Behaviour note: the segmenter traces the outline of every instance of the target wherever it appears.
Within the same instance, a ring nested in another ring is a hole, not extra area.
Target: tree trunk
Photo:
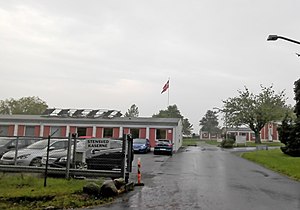
[[[255,143],[260,144],[261,144],[260,132],[259,131],[255,131]]]

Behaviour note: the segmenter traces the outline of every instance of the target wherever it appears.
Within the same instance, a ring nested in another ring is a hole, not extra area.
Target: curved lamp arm
[[[276,41],[277,39],[281,39],[292,42],[298,44],[300,44],[300,42],[295,40],[291,39],[281,36],[273,35],[269,35],[267,39],[267,41]]]

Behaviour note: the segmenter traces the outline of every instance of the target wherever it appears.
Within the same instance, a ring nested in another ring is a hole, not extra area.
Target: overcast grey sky
[[[116,0],[89,1],[69,0],[28,1],[0,0],[0,100],[30,96],[38,96],[51,107],[64,108],[93,108],[118,109],[124,114],[132,104],[137,104],[141,116],[151,116],[168,106],[168,93],[161,94],[162,87],[170,76],[170,105],[176,104],[181,112],[194,126],[194,132],[198,132],[200,120],[208,110],[214,107],[222,107],[222,101],[237,95],[237,90],[242,89],[246,86],[254,93],[260,92],[260,85],[269,86],[273,84],[276,91],[285,90],[289,98],[288,103],[294,105],[294,82],[299,78],[300,68],[300,58],[294,54],[300,52],[300,45],[282,40],[271,42],[266,41],[268,34],[277,34],[300,41],[300,0],[294,0],[163,0],[138,0],[134,1]]]

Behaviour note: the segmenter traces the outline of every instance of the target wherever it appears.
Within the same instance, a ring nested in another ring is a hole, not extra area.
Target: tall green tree
[[[291,156],[300,157],[300,105],[300,79],[299,79],[294,83],[295,87],[294,90],[296,103],[294,111],[296,118],[291,117],[288,113],[288,111],[281,125],[278,129],[279,137],[280,141],[286,145],[280,149],[286,154]]]
[[[48,105],[42,100],[38,97],[32,96],[34,97],[23,97],[19,99],[15,99],[11,98],[10,99],[0,100],[0,114],[13,114],[11,115],[19,114],[38,115],[43,113],[48,107]]]
[[[160,110],[158,114],[153,114],[152,117],[161,118],[180,118],[182,119],[183,127],[183,134],[185,135],[189,135],[191,134],[193,129],[192,126],[194,125],[190,124],[190,123],[188,119],[183,117],[180,112],[176,104],[172,105],[169,105],[166,110]]]
[[[158,114],[153,114],[152,117],[163,118],[183,118],[183,117],[178,109],[176,104],[172,105],[169,105],[166,110],[160,110]]]
[[[218,133],[220,132],[220,128],[217,126],[219,125],[217,112],[216,111],[208,110],[205,115],[199,122],[200,122],[199,125],[202,126],[201,129],[201,131],[205,131],[209,133]]]
[[[125,114],[124,116],[127,117],[138,117],[139,115],[139,111],[137,106],[135,105],[137,104],[135,104],[131,105],[131,106]]]
[[[182,122],[183,126],[183,134],[186,135],[190,135],[192,134],[193,126],[194,125],[190,124],[189,120],[186,118],[184,118]]]
[[[267,87],[261,86],[261,92],[257,94],[252,94],[246,86],[244,91],[240,90],[238,91],[239,95],[228,99],[223,101],[225,107],[220,111],[224,112],[225,118],[225,122],[227,126],[234,126],[247,125],[255,134],[255,143],[261,143],[260,132],[266,123],[273,121],[278,121],[282,120],[286,112],[287,108],[286,104],[286,99],[284,91],[277,93],[273,90],[273,86]]]

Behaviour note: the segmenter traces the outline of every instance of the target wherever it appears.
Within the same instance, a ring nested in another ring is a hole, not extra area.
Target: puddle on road
[[[197,152],[202,151],[200,152],[211,151],[217,151],[221,150],[219,148],[211,147],[189,147],[185,149],[184,148],[183,152]]]
[[[252,172],[253,172],[261,174],[266,177],[270,177],[268,176],[270,175],[265,172],[257,170],[252,170]]]

